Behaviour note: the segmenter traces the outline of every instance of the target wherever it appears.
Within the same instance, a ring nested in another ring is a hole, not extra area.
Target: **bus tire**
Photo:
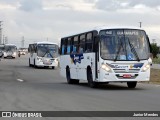
[[[137,82],[127,82],[128,89],[129,88],[135,88],[137,84]]]
[[[52,69],[55,69],[54,65],[53,67],[52,65]]]
[[[78,84],[79,82],[79,80],[71,79],[70,74],[70,70],[67,66],[66,71],[66,75],[68,85],[69,84]]]
[[[98,84],[95,82],[93,80],[92,72],[90,68],[88,69],[87,70],[87,75],[88,85],[92,88],[96,88]]]
[[[36,63],[35,65],[35,61],[34,59],[34,63],[33,67],[36,68],[37,68]]]
[[[29,60],[29,67],[33,67],[32,66],[30,63],[30,58]]]

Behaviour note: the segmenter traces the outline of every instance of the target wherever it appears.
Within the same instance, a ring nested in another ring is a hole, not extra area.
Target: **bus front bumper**
[[[37,61],[37,64],[35,64],[39,67],[57,67],[58,66],[58,62],[54,61],[51,63],[45,63],[41,61]]]
[[[124,82],[135,81],[139,82],[140,81],[149,81],[150,79],[150,72],[148,73],[149,72],[145,73],[147,72],[142,72],[138,73],[118,73],[120,74],[116,73],[106,73],[102,75],[101,76],[99,80],[96,82]]]

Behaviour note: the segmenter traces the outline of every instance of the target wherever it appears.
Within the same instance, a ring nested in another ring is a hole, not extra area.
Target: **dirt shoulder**
[[[160,69],[151,69],[151,75],[149,83],[158,84],[160,84]]]

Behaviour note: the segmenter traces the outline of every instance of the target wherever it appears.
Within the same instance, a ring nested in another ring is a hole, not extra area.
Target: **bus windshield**
[[[4,45],[0,45],[0,51],[4,50]]]
[[[149,45],[146,34],[143,30],[127,29],[111,29],[107,30],[104,30],[100,31],[101,51],[101,55],[102,59],[120,61],[128,61],[145,60],[149,58]]]
[[[58,55],[58,46],[54,44],[38,44],[37,49],[37,55],[40,57],[52,58],[56,58]]]
[[[5,51],[8,52],[12,52],[16,51],[16,46],[6,45],[4,48]]]

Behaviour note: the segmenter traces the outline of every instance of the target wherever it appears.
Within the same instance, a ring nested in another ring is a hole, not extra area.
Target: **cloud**
[[[98,0],[95,4],[96,8],[106,10],[117,10],[117,9],[122,7],[121,4],[122,3],[118,0]]]
[[[111,11],[109,10],[115,11],[119,9],[129,9],[140,5],[148,7],[155,9],[157,9],[160,5],[160,0],[96,0],[98,1],[90,0],[85,0],[86,2],[90,1],[95,2],[95,8],[103,10],[107,10]]]
[[[160,0],[130,0],[128,1],[130,6],[135,6],[139,4],[140,4],[150,7],[154,7],[152,8],[160,6]]]
[[[143,24],[142,25],[144,29],[146,29],[148,34],[154,36],[159,36],[160,32],[160,23],[159,25],[160,17],[160,12],[154,8],[156,8],[160,10],[159,1],[155,2],[156,0],[151,3],[147,0],[0,0],[0,6],[3,6],[3,9],[0,10],[0,17],[3,21],[3,32],[9,39],[12,43],[16,41],[20,44],[21,38],[24,35],[26,43],[31,43],[36,40],[41,41],[46,40],[47,37],[50,40],[58,40],[58,38],[74,33],[78,33],[84,31],[88,31],[88,29],[92,29],[98,26],[106,25],[111,26],[133,26],[138,27],[140,20]],[[16,6],[16,9],[9,9],[11,5]]]
[[[37,10],[42,10],[43,7],[42,0],[21,0],[19,1],[20,5],[19,9],[25,11],[29,11],[27,12]]]
[[[12,4],[12,5],[17,3],[19,1],[17,0],[0,0],[0,3],[5,4]]]

